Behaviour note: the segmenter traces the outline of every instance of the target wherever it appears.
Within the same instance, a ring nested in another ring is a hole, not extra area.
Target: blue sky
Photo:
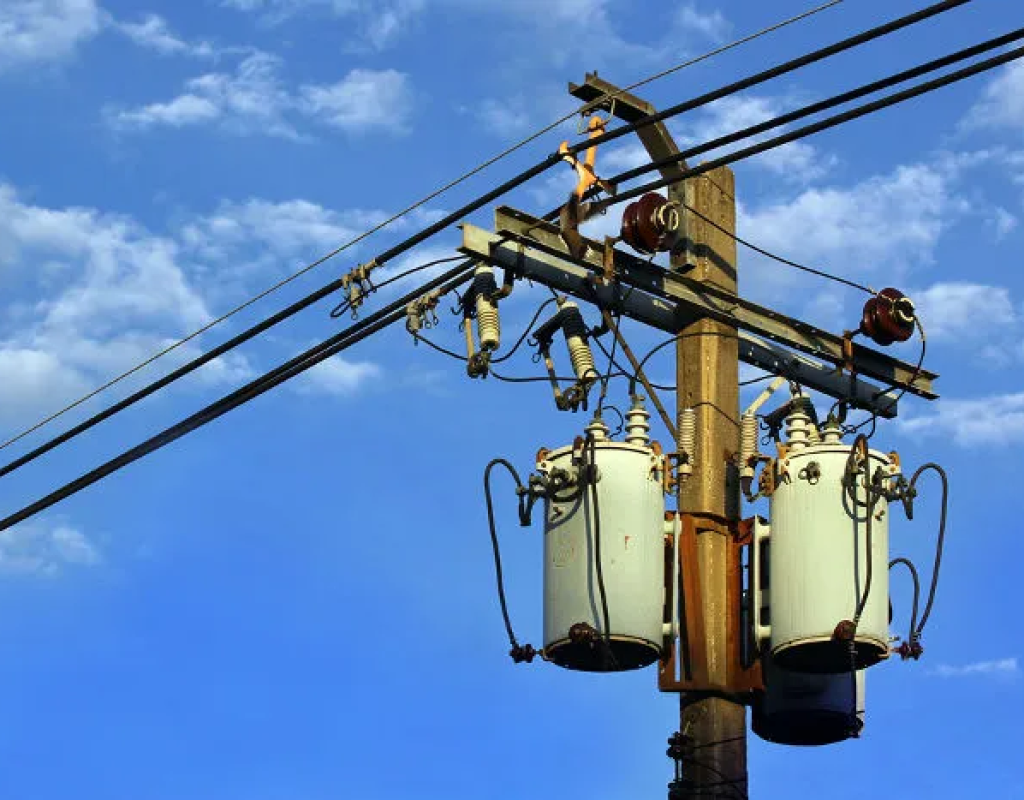
[[[486,461],[501,454],[528,472],[537,448],[570,442],[585,420],[555,411],[548,388],[479,382],[395,328],[0,537],[0,789],[7,798],[380,799],[414,797],[662,797],[670,772],[663,741],[678,724],[676,698],[657,694],[654,671],[595,677],[511,664],[496,601],[479,476]],[[196,3],[5,0],[0,7],[0,433],[6,438],[572,108],[564,86],[591,71],[627,83],[807,8],[802,2],[630,4],[622,0],[204,0]],[[876,286],[898,285],[920,304],[942,401],[905,401],[900,421],[880,426],[875,446],[898,449],[909,468],[933,459],[949,469],[953,491],[945,566],[923,661],[871,669],[864,738],[822,750],[788,750],[750,738],[751,793],[789,797],[796,782],[812,797],[853,798],[870,789],[913,797],[1024,797],[1016,744],[1024,695],[1019,637],[1013,635],[1022,545],[1013,500],[1024,439],[1024,284],[1019,265],[1024,207],[1024,66],[1013,66],[737,166],[741,235],[785,255]],[[1016,27],[1013,3],[979,2],[671,123],[677,140],[696,142]],[[326,302],[3,482],[2,498],[10,512],[338,329]],[[48,429],[51,433],[297,298],[554,150],[570,124],[303,278]],[[860,0],[644,88],[654,105],[667,105],[920,6]],[[864,297],[741,251],[741,287],[751,298],[838,331],[855,323]],[[540,529],[519,530],[505,489],[498,494],[511,609],[521,640],[540,645]],[[930,565],[939,495],[928,483],[915,521],[893,523],[893,551]],[[524,210],[547,211],[574,182],[567,166],[508,197]],[[523,326],[543,293],[521,289],[503,307],[507,331]],[[621,143],[598,154],[598,170],[615,171],[641,157],[635,145]],[[398,267],[452,253],[454,231],[416,249]],[[905,626],[908,593],[900,575],[893,585],[898,630]],[[453,318],[445,312],[438,340],[459,346]],[[626,326],[638,350],[659,341],[657,335]],[[669,354],[652,377],[672,381]],[[45,431],[5,450],[12,457]],[[538,369],[524,357],[515,374]]]

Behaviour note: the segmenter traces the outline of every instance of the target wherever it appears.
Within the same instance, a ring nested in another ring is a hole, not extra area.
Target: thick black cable
[[[429,281],[378,311],[222,398],[183,420],[0,521],[0,531],[8,529],[93,484],[137,460],[163,447],[249,401],[405,317],[405,306],[424,293],[439,287],[444,293],[472,279],[472,266],[461,265]]]
[[[513,465],[504,458],[496,458],[489,462],[485,468],[483,480],[487,514],[495,568],[498,597],[503,620],[513,653],[519,649],[519,645],[513,630],[508,610],[504,584],[499,542],[497,537],[490,481],[491,470],[498,465],[505,467],[515,481],[517,490],[522,490],[524,486],[517,471]]]
[[[928,596],[916,633],[919,639],[931,613],[939,578],[939,572],[942,560],[947,517],[949,485],[947,474],[942,467],[934,463],[929,462],[919,467],[912,477],[907,490],[911,498],[915,494],[917,481],[923,473],[930,470],[935,472],[940,478],[942,489],[939,526],[935,558]]]
[[[597,484],[599,476],[596,455],[596,441],[592,432],[589,432],[582,452],[589,452],[589,457],[583,465],[585,478],[590,488],[593,520],[595,571],[603,620],[603,652],[606,666],[611,670],[618,669],[611,645],[611,631],[609,607],[606,587],[604,579],[601,545],[601,529],[598,491]]]
[[[692,99],[647,116],[633,123],[621,126],[600,136],[572,145],[568,149],[571,154],[576,154],[594,146],[606,143],[651,125],[693,110],[742,91],[856,47],[960,6],[968,4],[971,0],[946,0],[915,12],[763,71]]]
[[[423,336],[417,332],[412,332],[415,341],[423,343],[434,350],[446,356],[464,363],[468,362],[468,358],[462,355],[442,346]]]
[[[606,374],[601,380],[601,388],[596,409],[596,416],[600,419],[607,395],[613,369],[616,369],[615,357],[618,341],[618,336],[613,337],[611,351],[608,355],[608,364]],[[625,372],[620,367],[620,372]],[[601,349],[605,350],[602,344]]]
[[[725,135],[685,150],[678,154],[630,169],[609,178],[610,182],[618,184],[635,178],[647,173],[678,162],[679,158],[688,159],[763,133],[892,87],[970,58],[1002,47],[1024,38],[1024,29],[1017,29],[1009,33],[886,77],[775,117],[736,132]]]
[[[164,376],[12,461],[0,468],[0,477],[4,477],[142,400],[273,327],[329,295],[342,286],[340,278],[289,306]],[[432,263],[414,268],[380,284],[378,290],[392,282],[433,265]],[[463,265],[467,267],[474,262],[465,260]]]
[[[154,392],[329,295],[344,287],[345,279],[338,278],[292,305],[152,384],[136,399],[118,403],[0,470],[0,477],[104,420],[145,396]],[[720,98],[883,35],[964,3],[970,0],[950,0],[871,30],[796,60],[743,80],[604,135],[603,141],[608,141],[629,132]],[[379,266],[389,261],[496,199],[540,174],[561,160],[561,156],[555,153],[501,185],[382,253],[370,261],[370,265]],[[575,152],[595,144],[595,139],[576,146]]]
[[[503,382],[514,383],[535,383],[548,382],[552,379],[548,375],[536,376],[505,376],[497,373],[492,369],[489,374],[496,379]],[[559,382],[564,382],[571,383],[577,381],[578,377],[556,376],[555,380]],[[628,377],[623,373],[617,372],[612,374],[612,378]]]
[[[913,584],[913,590],[912,609],[909,627],[908,643],[913,645],[919,636],[917,628],[920,594],[920,581],[918,572],[915,566],[909,559],[903,557],[899,557],[891,560],[889,564],[890,571],[895,565],[902,565],[906,567],[911,576]]]
[[[605,134],[600,139],[596,138],[573,146],[569,152],[577,153],[587,148],[708,103],[897,30],[965,3],[970,0],[948,0],[916,13],[870,30],[833,45],[740,81]],[[464,217],[530,180],[562,160],[560,154],[554,153],[534,166],[391,248],[370,261],[368,265],[379,266],[403,253]],[[170,374],[176,377],[160,381],[154,391],[211,360],[323,298],[344,287],[344,280],[339,278],[268,319],[207,354],[208,359],[189,363],[195,366],[184,372],[176,370]],[[338,254],[357,239],[312,263],[304,272]],[[76,435],[57,437],[53,442],[60,443]],[[101,416],[104,420],[118,411],[111,411]],[[57,445],[46,443],[44,452]],[[52,416],[36,427],[55,418],[58,414]],[[94,418],[89,427],[102,420]]]
[[[634,395],[636,383],[639,379],[639,373],[631,376],[631,370],[627,370],[620,362],[613,359],[612,354],[598,337],[592,338],[605,357],[609,358],[610,361],[619,372],[616,375],[631,377],[629,393]],[[652,381],[648,381],[651,386],[656,389],[662,391],[675,391],[678,387],[659,384]]]
[[[511,358],[518,350],[531,333],[536,323],[540,316],[546,308],[556,301],[555,296],[546,300],[538,306],[533,317],[525,328],[516,342],[510,350],[502,356],[491,360],[491,364],[501,363]]]
[[[636,198],[645,194],[700,175],[838,126],[980,74],[1016,60],[1024,56],[1024,48],[1017,48],[932,80],[928,81],[778,136],[683,170],[669,178],[656,180],[592,203],[590,207],[593,213],[598,213],[610,207]],[[679,163],[687,157],[684,152],[658,162]],[[645,173],[656,169],[653,163],[640,169]]]
[[[927,340],[924,328],[919,316],[915,316],[915,323],[918,330],[921,345],[918,360],[909,380],[891,400],[885,409],[873,411],[868,419],[844,430],[848,434],[858,432],[867,425],[871,424],[871,431],[866,435],[869,440],[875,433],[878,417],[892,409],[906,394],[910,386],[914,385],[922,370],[927,351]],[[873,399],[877,399],[883,394],[896,388],[896,384],[890,384],[887,388],[876,393]]]

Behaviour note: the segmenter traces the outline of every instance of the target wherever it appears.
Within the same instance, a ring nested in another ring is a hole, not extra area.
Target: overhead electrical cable
[[[656,160],[613,176],[607,180],[614,184],[619,184],[661,168],[717,149],[839,106],[925,75],[1007,45],[1024,38],[1024,28],[1019,28],[1008,33],[973,46],[863,85],[851,90],[786,113],[733,133],[725,135],[665,158]]]
[[[698,176],[714,170],[838,126],[986,72],[1024,57],[1024,46],[982,61],[940,77],[909,88],[786,133],[683,170],[680,174],[638,186],[609,198],[596,201],[592,204],[592,211],[598,213],[610,207],[636,198],[686,179]],[[663,159],[641,168],[641,174],[657,169],[654,163],[679,163],[687,157],[683,152],[668,159]]]
[[[394,301],[384,308],[351,325],[344,330],[179,422],[0,521],[0,531],[6,530],[82,490],[126,466],[216,419],[390,325],[406,317],[405,306],[424,293],[439,287],[443,294],[472,279],[472,266],[459,265]]]
[[[593,147],[612,141],[651,125],[693,110],[809,65],[841,53],[971,2],[971,0],[945,0],[938,3],[817,50],[722,87],[638,120],[618,127],[601,135],[570,146],[568,152],[574,155]]]
[[[330,294],[325,288],[304,298],[164,376],[12,461],[0,468],[0,477],[4,477],[131,406],[187,375],[305,308]],[[441,263],[462,258],[461,256],[454,259],[441,259],[425,263],[400,273],[375,287],[378,291],[392,283]],[[472,262],[466,260],[463,265],[468,267]]]
[[[744,149],[688,170],[671,181],[701,174],[719,166],[740,160],[861,116],[1011,61],[1021,55],[1019,50],[1005,54],[920,86]],[[947,0],[911,15],[891,22],[747,79],[637,122],[615,129],[614,133],[636,129],[717,99],[755,84],[871,40],[963,4],[971,0]],[[561,160],[562,156],[555,152],[544,160],[383,252],[370,262],[380,267],[458,221],[540,174]],[[223,353],[343,287],[345,281],[339,278],[230,340],[214,352]],[[622,202],[666,184],[661,181],[631,190],[595,204],[601,208]],[[174,373],[175,379],[157,381],[162,387],[181,376],[184,367]],[[688,156],[684,153],[675,157],[677,162]],[[599,140],[591,139],[591,145]]]
[[[313,261],[252,297],[154,354],[71,403],[1,443],[0,451],[53,421],[234,316],[340,254],[442,195],[575,117],[580,111],[573,110],[427,195],[335,249]],[[602,98],[599,102],[607,102],[625,93],[707,60],[748,43],[842,3],[842,0],[831,1],[776,23],[633,83]]]

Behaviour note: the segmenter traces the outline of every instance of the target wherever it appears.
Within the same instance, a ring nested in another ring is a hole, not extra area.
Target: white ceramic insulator
[[[825,444],[835,444],[841,442],[842,438],[842,426],[836,421],[825,422],[825,424],[822,429],[822,439]]]
[[[644,397],[640,395],[635,395],[630,409],[626,414],[625,425],[626,433],[625,442],[645,447],[650,444],[650,426],[649,422],[650,416],[644,405]]]
[[[586,435],[591,438],[596,442],[604,441],[608,440],[610,430],[601,418],[595,416],[584,429]]]
[[[497,350],[500,344],[500,320],[498,310],[494,301],[479,294],[476,298],[476,307],[478,334],[481,350],[490,351]]]
[[[811,444],[811,430],[813,426],[810,417],[802,410],[798,409],[785,418],[786,430],[786,445],[793,450],[804,448]]]
[[[741,427],[740,458],[741,464],[740,475],[744,478],[753,478],[755,470],[753,461],[757,453],[758,425],[757,416],[750,414],[744,414],[741,418]]]
[[[678,432],[678,450],[681,458],[678,469],[680,475],[688,475],[692,474],[695,459],[696,437],[696,413],[694,408],[684,408],[680,414]]]
[[[567,342],[570,359],[577,378],[581,383],[593,382],[598,377],[592,352],[587,342],[581,336],[569,336]]]

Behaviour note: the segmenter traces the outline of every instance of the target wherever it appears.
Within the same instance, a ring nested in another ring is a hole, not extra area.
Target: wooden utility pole
[[[704,317],[684,326],[677,344],[677,428],[682,431],[681,417],[684,409],[695,410],[696,432],[692,474],[679,485],[679,512],[694,517],[709,683],[728,685],[729,597],[731,538],[741,508],[736,458],[739,448],[738,341],[736,328]],[[693,796],[735,795],[724,783],[747,794],[745,705],[722,697],[687,692],[680,695],[682,732],[695,747],[687,768],[687,779],[697,786],[718,786],[718,791],[694,789]],[[686,212],[687,250],[672,256],[672,266],[702,284],[710,284],[732,294],[737,294],[736,241],[692,212]],[[669,199],[680,199],[726,231],[735,231],[734,175],[729,168],[721,168],[673,187]]]
[[[745,613],[742,550],[750,545],[753,520],[741,521],[739,473],[740,421],[738,376],[740,360],[883,417],[895,417],[897,390],[932,399],[934,374],[747,300],[738,294],[735,185],[732,171],[726,167],[705,172],[668,159],[679,152],[666,126],[660,120],[638,129],[638,136],[653,161],[666,161],[659,170],[669,182],[668,195],[683,210],[671,249],[670,271],[614,246],[615,238],[597,242],[578,232],[579,203],[556,224],[510,207],[496,208],[494,233],[465,223],[461,252],[597,306],[608,321],[613,312],[677,336],[677,461],[685,452],[689,468],[677,474],[679,536],[667,542],[665,622],[673,621],[679,633],[667,638],[658,670],[658,690],[680,695],[680,734],[671,738],[670,754],[676,761],[676,776],[670,784],[670,798],[747,797],[745,705],[763,699],[766,688],[757,649],[752,649],[750,623]],[[655,114],[651,104],[590,73],[582,84],[570,84],[570,93],[587,104],[585,112],[602,110],[631,123]],[[640,209],[625,210],[635,233]]]

